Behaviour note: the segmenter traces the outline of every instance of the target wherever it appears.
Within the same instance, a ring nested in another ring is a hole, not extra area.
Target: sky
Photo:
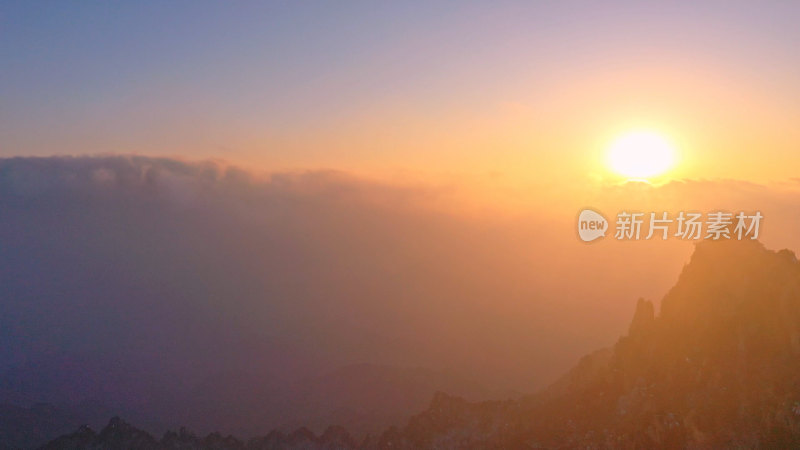
[[[661,302],[691,256],[695,242],[678,238],[581,242],[575,229],[581,208],[593,208],[613,222],[617,212],[763,212],[760,240],[768,249],[800,249],[800,126],[800,2],[332,2],[88,1],[0,2],[0,285],[6,294],[0,306],[0,358],[0,403],[79,402],[89,399],[204,427],[236,425],[236,407],[258,430],[285,414],[273,393],[296,405],[295,380],[362,363],[467,374],[486,388],[531,392],[553,381],[587,353],[613,344],[627,328],[639,297]],[[609,154],[620,155],[620,166],[651,163],[655,145],[676,161],[643,180],[611,169]],[[267,402],[277,415],[257,418]]]
[[[504,181],[525,185],[561,186],[573,182],[602,183],[610,176],[602,161],[609,142],[625,131],[645,127],[667,136],[678,150],[679,162],[669,176],[673,178],[779,181],[794,178],[799,156],[800,80],[800,5],[793,2],[556,2],[211,2],[5,2],[0,7],[0,156],[126,154],[224,160],[259,170],[335,169],[367,174],[433,178],[462,177],[489,183]]]

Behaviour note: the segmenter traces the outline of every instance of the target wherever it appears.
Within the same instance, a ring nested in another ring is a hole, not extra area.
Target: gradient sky
[[[222,159],[266,169],[331,168],[359,171],[408,171],[432,174],[467,174],[552,183],[567,178],[601,179],[606,175],[600,161],[609,141],[629,128],[646,127],[661,131],[679,146],[682,160],[673,177],[781,180],[793,177],[800,162],[800,26],[800,2],[604,2],[490,2],[275,2],[2,2],[0,17],[0,156],[27,155],[124,153]]]

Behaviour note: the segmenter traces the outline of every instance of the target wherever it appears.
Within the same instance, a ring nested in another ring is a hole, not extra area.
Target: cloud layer
[[[248,380],[239,397],[265,398],[314,374],[359,362],[425,368],[464,375],[492,388],[530,390],[549,382],[584,352],[612,343],[625,327],[637,296],[660,297],[672,283],[691,250],[689,242],[661,242],[581,244],[575,237],[574,215],[585,200],[607,211],[628,207],[715,207],[763,208],[770,225],[767,244],[789,246],[797,242],[791,225],[800,210],[794,185],[768,187],[728,182],[682,182],[660,187],[627,186],[603,189],[594,199],[562,201],[567,206],[511,216],[459,214],[441,208],[443,191],[422,186],[407,187],[365,180],[336,172],[283,173],[260,177],[222,163],[181,161],[163,158],[109,156],[64,158],[16,158],[0,160],[0,330],[1,392],[4,402],[96,403],[176,416],[174,405],[198,395],[234,395],[222,388]],[[242,404],[222,399],[211,404],[240,408]],[[186,416],[173,426],[199,418]]]

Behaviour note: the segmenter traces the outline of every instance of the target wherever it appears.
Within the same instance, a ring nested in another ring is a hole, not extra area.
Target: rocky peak
[[[676,284],[663,299],[658,320],[663,342],[659,346],[674,353],[679,350],[691,358],[718,358],[736,353],[751,360],[760,359],[759,353],[790,350],[794,354],[800,354],[800,264],[790,250],[768,251],[760,242],[752,240],[735,241],[707,241],[699,243],[690,261],[684,268]]]
[[[725,241],[705,241],[698,243],[689,263],[685,266],[676,284],[664,298],[661,307],[661,316],[668,320],[692,322],[728,318],[745,308],[760,304],[765,305],[790,292],[800,292],[800,265],[792,252],[788,250],[774,251],[767,250],[760,242],[753,240],[729,240]]]
[[[76,449],[89,448],[93,443],[97,441],[97,434],[88,425],[82,425],[74,432],[70,434],[62,436],[50,442],[41,448],[43,450]]]
[[[113,417],[97,436],[97,440],[101,447],[106,448],[154,449],[158,447],[157,441],[149,434],[139,429],[134,427],[118,417]]]

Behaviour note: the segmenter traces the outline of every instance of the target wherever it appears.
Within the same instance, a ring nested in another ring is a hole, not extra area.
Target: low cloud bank
[[[575,200],[575,212],[555,209],[505,217],[455,214],[435,207],[447,194],[436,188],[398,186],[332,172],[284,173],[261,177],[219,162],[187,162],[164,158],[106,156],[0,159],[0,342],[0,402],[109,405],[176,422],[166,425],[227,426],[281,395],[283,412],[294,399],[287,393],[315,375],[356,363],[423,368],[462,375],[492,389],[531,390],[551,381],[584,352],[609,344],[624,330],[637,296],[659,297],[672,284],[691,250],[690,242],[640,243],[603,242],[588,246],[576,240],[573,219],[584,200]],[[769,225],[768,245],[797,243],[792,226],[800,211],[800,199],[792,189],[714,182],[682,182],[660,187],[616,187],[599,192],[596,204],[611,211],[638,198],[636,207],[687,204],[697,207],[764,207]],[[275,426],[276,414],[264,413],[251,423],[253,432]],[[194,416],[184,406],[200,396],[205,401]]]

